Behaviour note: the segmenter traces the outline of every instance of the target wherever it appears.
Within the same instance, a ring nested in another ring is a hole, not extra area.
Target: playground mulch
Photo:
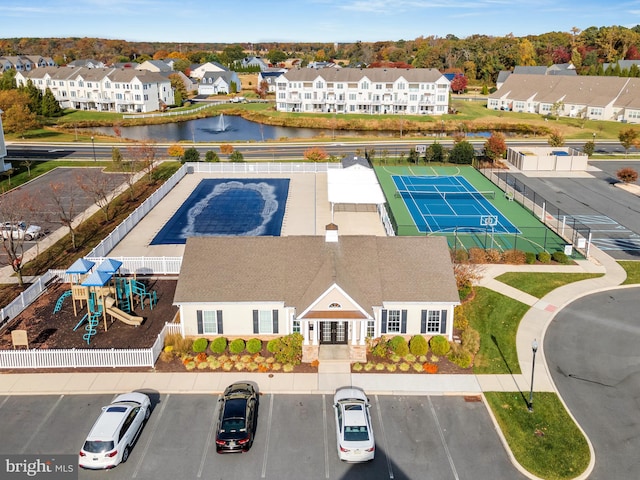
[[[138,305],[132,314],[144,317],[144,322],[138,327],[129,325],[117,320],[112,321],[107,315],[107,331],[103,330],[105,321],[101,320],[96,334],[91,339],[89,344],[82,338],[86,332],[83,324],[75,331],[73,330],[86,312],[86,302],[83,310],[78,307],[78,316],[74,315],[72,297],[65,298],[61,311],[53,313],[57,300],[64,291],[69,289],[69,284],[65,283],[52,286],[45,293],[14,319],[0,333],[0,349],[13,349],[11,331],[15,329],[26,330],[30,348],[45,349],[63,349],[150,348],[166,322],[172,322],[177,312],[177,307],[172,305],[177,280],[154,279],[143,280],[148,290],[155,290],[159,300],[152,310],[146,303],[144,310]]]

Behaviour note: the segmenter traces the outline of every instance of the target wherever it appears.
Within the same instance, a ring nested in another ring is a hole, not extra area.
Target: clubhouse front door
[[[344,321],[320,321],[320,344],[347,344],[348,323]]]

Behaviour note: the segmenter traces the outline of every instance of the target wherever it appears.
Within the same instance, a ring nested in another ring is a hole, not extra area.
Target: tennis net
[[[458,199],[478,199],[495,200],[495,191],[458,192],[445,192],[423,191],[396,190],[395,195],[396,198],[425,198],[442,199],[446,200],[449,199],[453,200]]]

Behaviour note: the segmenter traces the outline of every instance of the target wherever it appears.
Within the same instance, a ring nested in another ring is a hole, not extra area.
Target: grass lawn
[[[496,277],[496,280],[529,294],[537,298],[541,298],[553,290],[564,285],[583,280],[603,276],[603,274],[573,273],[528,273],[508,272]]]
[[[624,268],[627,273],[627,277],[623,284],[624,285],[636,284],[640,283],[640,261],[619,261],[618,263]]]
[[[478,374],[517,374],[521,372],[518,360],[515,342],[517,329],[521,319],[528,310],[529,306],[486,288],[477,287],[475,297],[464,306],[471,327],[478,331],[481,337],[480,349],[474,360],[473,373]]]
[[[534,412],[529,412],[527,406],[528,396],[520,392],[486,392],[485,396],[516,459],[525,469],[539,477],[550,480],[561,480],[574,478],[586,470],[590,460],[590,452],[585,438],[554,393],[543,392],[533,393]]]

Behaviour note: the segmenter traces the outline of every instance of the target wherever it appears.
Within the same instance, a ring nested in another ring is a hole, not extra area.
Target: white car
[[[88,469],[110,469],[126,461],[133,446],[150,414],[150,400],[147,395],[135,392],[118,395],[111,404],[102,408],[102,412],[93,426],[79,454],[79,466]]]
[[[360,388],[346,387],[337,390],[334,396],[334,406],[336,423],[337,443],[337,449],[340,460],[350,462],[363,462],[373,460],[375,453],[375,444],[370,415],[370,404],[366,395]]]
[[[27,226],[24,222],[13,224],[10,222],[6,222],[1,225],[1,234],[4,239],[8,239],[10,236],[14,239],[22,239],[29,241],[36,239],[42,235],[42,229],[40,226],[32,225]]]

